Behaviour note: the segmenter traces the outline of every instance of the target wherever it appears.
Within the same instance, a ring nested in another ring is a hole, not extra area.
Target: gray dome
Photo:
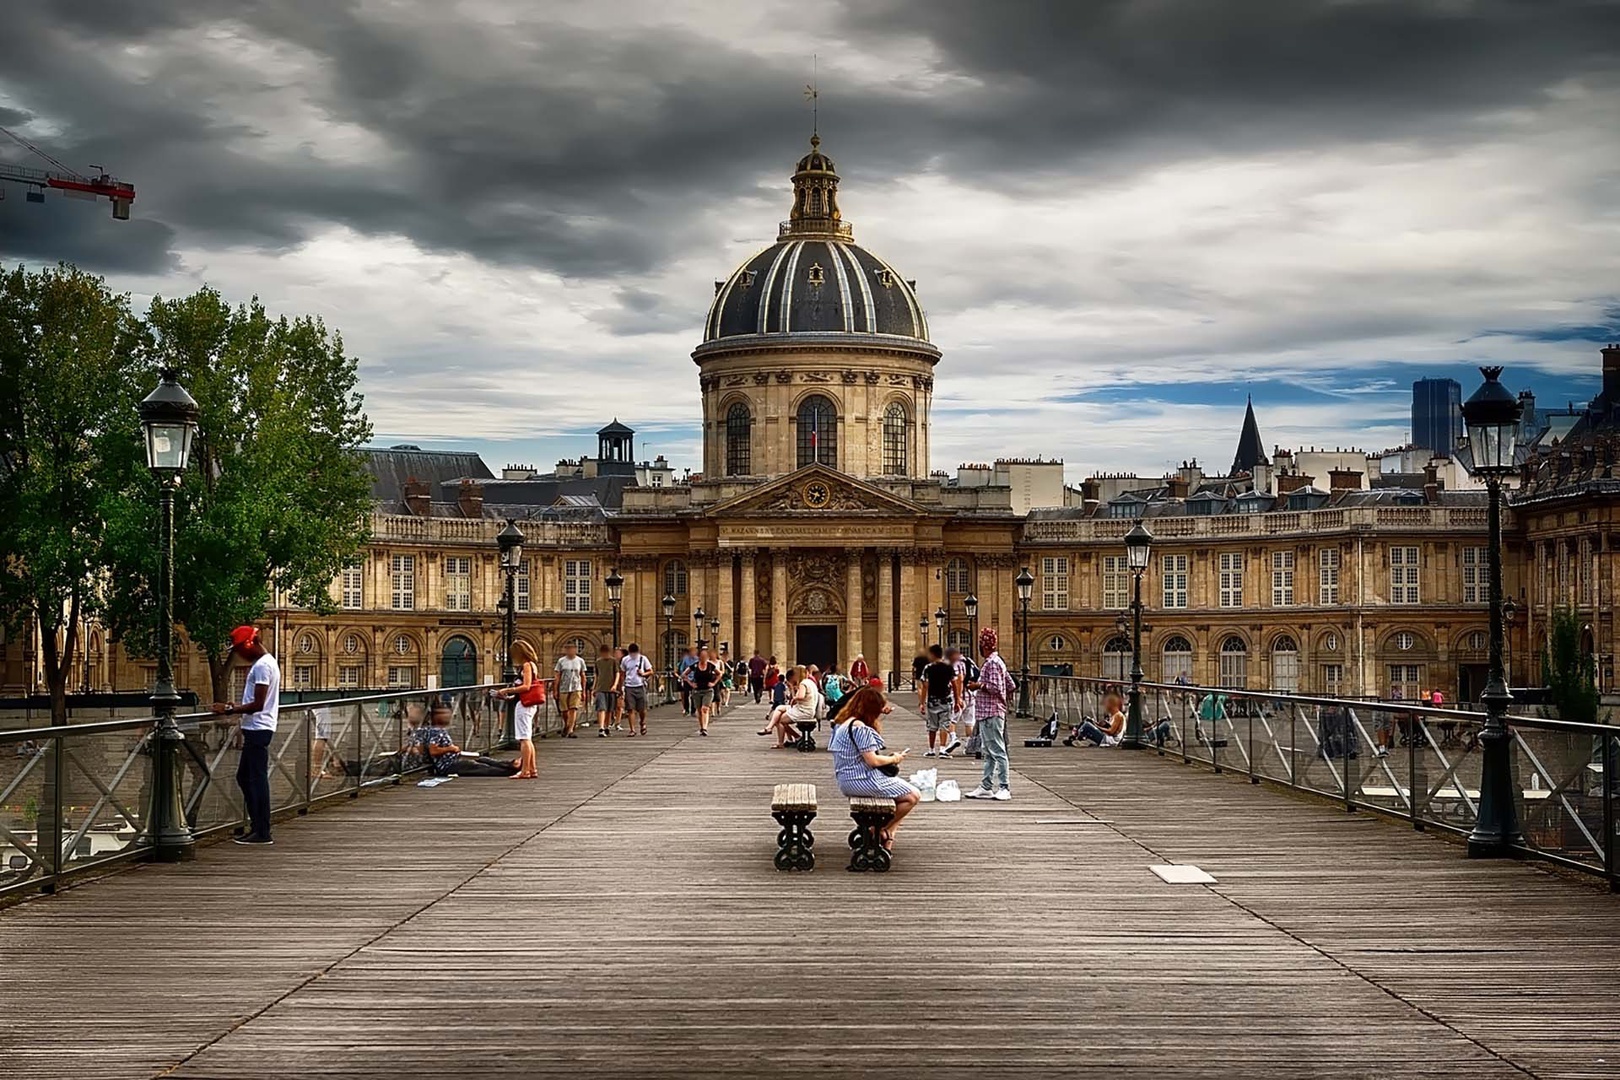
[[[841,333],[901,337],[924,342],[928,340],[927,322],[912,285],[879,258],[854,243],[831,237],[797,239],[789,236],[755,255],[718,286],[706,323],[705,342],[737,336]]]

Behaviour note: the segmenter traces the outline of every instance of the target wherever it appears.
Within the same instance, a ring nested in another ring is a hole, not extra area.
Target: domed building
[[[776,476],[814,463],[857,477],[926,477],[929,469],[928,416],[939,350],[929,342],[926,318],[914,286],[883,259],[854,243],[852,226],[841,218],[836,166],[815,135],[793,174],[794,200],[789,220],[780,225],[778,241],[745,261],[725,280],[717,282],[701,345],[691,354],[702,375],[705,477]]]

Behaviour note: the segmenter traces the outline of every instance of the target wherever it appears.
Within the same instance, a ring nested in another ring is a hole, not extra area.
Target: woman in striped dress
[[[892,848],[894,833],[903,818],[920,800],[920,793],[911,785],[897,776],[890,776],[879,770],[882,765],[899,765],[906,757],[906,752],[886,753],[881,735],[881,726],[886,704],[883,691],[868,685],[854,693],[841,713],[841,720],[828,743],[833,757],[835,777],[843,794],[850,797],[893,798],[896,805],[895,815],[883,835],[883,847]]]

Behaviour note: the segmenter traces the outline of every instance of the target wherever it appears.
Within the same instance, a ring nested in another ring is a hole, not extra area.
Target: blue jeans
[[[979,717],[976,730],[981,740],[981,752],[983,756],[983,767],[980,787],[986,790],[994,790],[996,784],[992,782],[999,776],[999,787],[1009,788],[1009,762],[1006,738],[1006,718],[1002,716]]]
[[[269,772],[269,750],[274,733],[267,730],[248,730],[242,732],[242,744],[236,778],[243,795],[244,804],[250,823],[249,835],[265,838],[270,837],[271,818]]]
[[[1078,731],[1079,737],[1089,741],[1098,746],[1102,745],[1105,736],[1103,731],[1089,720],[1083,722]]]

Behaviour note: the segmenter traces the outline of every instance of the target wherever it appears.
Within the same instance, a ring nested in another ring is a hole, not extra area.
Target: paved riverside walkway
[[[924,804],[902,829],[889,875],[846,873],[848,817],[832,783],[828,755],[769,751],[752,704],[734,709],[702,740],[678,717],[656,716],[650,738],[541,742],[541,782],[460,779],[432,790],[406,786],[280,825],[274,849],[209,845],[192,865],[141,867],[0,912],[0,1077],[708,1077],[712,1076],[1505,1077],[1620,1077],[1620,900],[1525,864],[1467,862],[1454,843],[1141,753],[1015,747],[1012,803]],[[819,784],[818,867],[808,876],[774,871],[770,786],[791,779]],[[1215,886],[1163,884],[1147,866],[1192,861],[1218,877]],[[924,748],[920,722],[898,712],[889,726],[890,745]],[[978,764],[957,759],[941,770],[968,783]]]

